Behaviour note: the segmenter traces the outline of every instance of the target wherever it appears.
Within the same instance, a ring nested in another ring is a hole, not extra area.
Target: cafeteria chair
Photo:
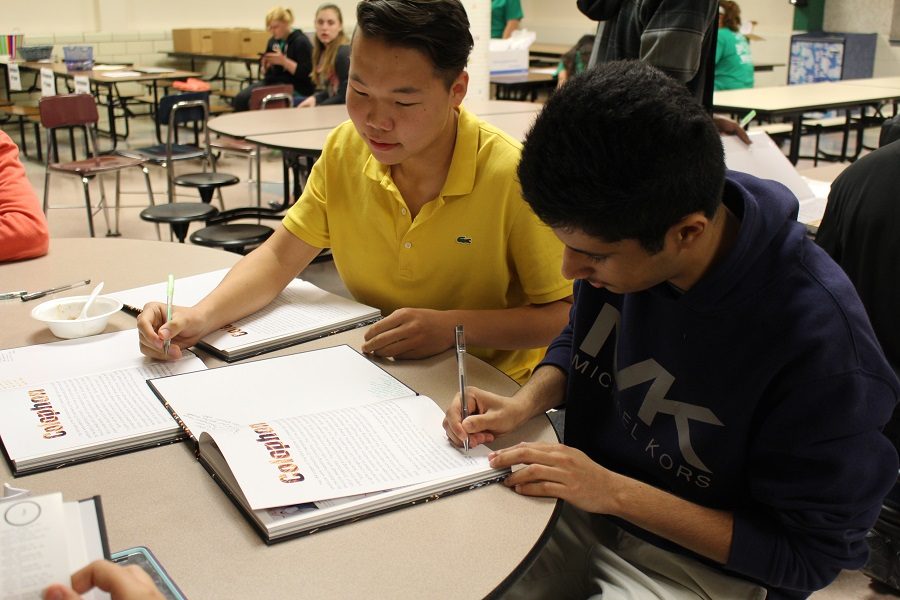
[[[148,170],[143,159],[115,154],[100,155],[98,147],[96,129],[99,117],[94,98],[91,94],[68,94],[41,98],[39,105],[40,120],[47,133],[47,141],[43,203],[44,214],[48,216],[49,204],[49,194],[51,173],[59,173],[81,177],[90,236],[95,237],[93,218],[95,212],[90,195],[90,182],[97,178],[100,190],[100,201],[97,208],[97,213],[102,208],[107,227],[107,236],[118,236],[120,201],[120,177],[122,169],[134,167],[142,169],[150,205],[155,205]],[[84,132],[88,155],[85,159],[60,162],[54,132],[60,128],[81,128]],[[109,172],[115,172],[115,227],[111,229],[105,192],[101,175]]]
[[[221,153],[227,153],[246,156],[248,160],[248,181],[255,181],[257,206],[261,206],[261,156],[260,147],[252,142],[228,136],[221,136],[211,141],[211,148]],[[271,108],[291,108],[293,104],[293,87],[289,85],[272,85],[256,87],[252,92],[249,102],[250,110],[263,110]],[[255,170],[255,178],[253,174]]]
[[[184,243],[190,223],[205,220],[219,213],[219,211],[209,203],[181,202],[174,202],[144,209],[139,215],[142,220],[155,223],[158,229],[159,223],[169,224],[172,232],[180,243]]]
[[[259,221],[263,219],[281,221],[283,217],[282,211],[264,208],[242,207],[221,212],[208,218],[206,222],[207,226],[192,233],[190,237],[191,242],[198,245],[222,249],[240,254],[244,254],[262,243],[275,232],[273,228],[263,225]],[[232,223],[233,220],[257,219],[257,223]]]
[[[217,191],[220,204],[224,210],[224,203],[219,188],[224,185],[232,185],[239,180],[233,175],[216,173],[215,163],[211,155],[209,133],[207,128],[208,114],[208,92],[190,92],[162,97],[156,112],[157,121],[167,125],[165,143],[123,151],[125,155],[143,159],[149,164],[158,166],[166,170],[168,203],[174,202],[176,181],[175,165],[177,161],[200,159],[204,161],[203,172],[207,173],[206,177],[188,179],[183,185],[200,188],[203,201],[211,201],[212,191]],[[194,125],[194,144],[180,144],[178,138],[179,126]],[[198,182],[203,182],[203,187],[198,186]],[[206,190],[211,190],[207,199]]]

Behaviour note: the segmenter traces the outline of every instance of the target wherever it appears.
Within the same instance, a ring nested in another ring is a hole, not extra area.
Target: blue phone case
[[[123,565],[137,565],[147,573],[167,600],[188,600],[171,578],[150,550],[142,545],[113,553],[110,558],[115,563]]]

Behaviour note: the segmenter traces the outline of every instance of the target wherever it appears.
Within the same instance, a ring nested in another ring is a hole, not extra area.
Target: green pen
[[[756,114],[756,110],[751,110],[740,120],[739,124],[741,128],[745,127],[755,118]]]
[[[167,319],[166,323],[170,322],[172,318],[173,306],[174,282],[174,274],[168,274],[167,291]],[[164,353],[168,356],[170,345],[170,339],[164,340]]]

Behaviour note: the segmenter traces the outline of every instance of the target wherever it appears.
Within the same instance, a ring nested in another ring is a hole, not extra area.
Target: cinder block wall
[[[127,63],[154,66],[170,64],[170,60],[161,52],[172,51],[171,31],[163,31],[96,33],[27,34],[24,41],[26,45],[53,45],[56,58],[61,61],[63,54],[63,47],[69,45],[92,45],[96,63]]]

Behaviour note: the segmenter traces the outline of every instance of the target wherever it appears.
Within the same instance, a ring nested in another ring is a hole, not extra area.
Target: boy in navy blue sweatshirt
[[[564,499],[561,519],[537,561],[508,593],[512,597],[526,597],[801,598],[831,582],[841,570],[861,567],[867,556],[865,537],[898,473],[897,452],[881,432],[897,401],[900,385],[885,360],[858,297],[840,268],[806,237],[796,219],[798,200],[780,184],[725,170],[721,143],[710,117],[680,84],[641,62],[611,62],[569,82],[550,99],[527,139],[519,171],[525,199],[565,244],[563,274],[577,280],[570,321],[528,383],[512,399],[470,387],[468,419],[460,423],[458,397],[446,414],[445,427],[452,442],[486,443],[552,407],[566,405],[565,444],[523,444],[491,454],[494,467],[524,465],[505,481],[517,493]]]

